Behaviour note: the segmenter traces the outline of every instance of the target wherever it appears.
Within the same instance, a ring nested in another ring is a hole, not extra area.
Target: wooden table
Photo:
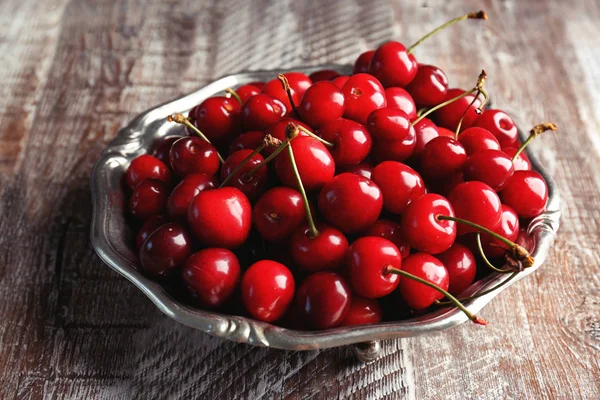
[[[0,397],[7,399],[69,398],[205,398],[209,399],[310,398],[457,398],[558,398],[567,399],[600,398],[600,141],[600,2],[593,0],[451,2],[429,0],[416,2],[279,1],[49,0],[3,0],[0,4]],[[489,22],[467,21],[430,40],[415,52],[420,61],[438,64],[448,73],[452,85],[469,87],[482,67],[489,73],[487,87],[497,105],[508,110],[523,128],[550,119],[562,128],[539,139],[534,147],[557,182],[563,198],[563,222],[556,244],[544,266],[532,278],[519,282],[481,313],[492,324],[485,329],[468,324],[426,337],[384,342],[383,356],[371,365],[357,365],[348,348],[306,352],[275,351],[222,341],[180,325],[158,312],[148,299],[99,260],[88,241],[90,210],[89,173],[101,150],[130,119],[147,108],[193,90],[216,77],[242,70],[352,62],[359,53],[393,37],[409,43],[450,17],[483,7],[489,12]]]

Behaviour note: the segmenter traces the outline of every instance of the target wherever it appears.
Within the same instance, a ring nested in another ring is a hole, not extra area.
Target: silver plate
[[[165,314],[177,321],[212,335],[253,345],[292,350],[319,349],[371,341],[371,346],[356,348],[359,358],[368,361],[377,355],[378,340],[415,336],[452,327],[468,320],[457,308],[444,308],[417,318],[368,326],[345,327],[315,332],[290,330],[244,317],[220,314],[195,308],[174,300],[161,285],[144,276],[138,269],[138,259],[135,249],[129,245],[132,235],[123,216],[127,202],[121,187],[122,177],[129,164],[136,156],[148,152],[155,140],[166,135],[181,132],[181,126],[167,122],[166,116],[178,112],[185,113],[205,99],[219,93],[230,87],[235,87],[249,82],[270,80],[282,71],[257,71],[226,76],[193,93],[144,112],[119,132],[117,136],[103,152],[92,173],[91,184],[93,211],[91,230],[91,242],[96,252],[103,261],[138,287]],[[516,278],[498,290],[467,302],[466,306],[472,313],[477,313],[496,296],[512,284],[537,270],[547,256],[559,226],[559,194],[555,183],[532,154],[528,154],[534,167],[546,180],[549,191],[548,210],[530,222],[528,229],[535,243],[531,253],[535,258],[534,266],[518,274]],[[493,286],[506,279],[506,275],[492,274],[472,285],[463,295],[475,294]],[[299,68],[294,70],[309,73],[319,69],[332,69],[345,73],[350,73],[350,66],[326,65],[312,68]]]

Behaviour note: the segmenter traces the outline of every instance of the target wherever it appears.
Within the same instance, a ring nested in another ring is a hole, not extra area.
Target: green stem
[[[525,141],[519,148],[515,154],[512,159],[513,163],[522,152],[529,144],[534,138],[547,131],[554,131],[558,129],[557,125],[553,123],[543,123],[534,126],[530,131],[530,135]]]
[[[514,271],[507,279],[491,288],[471,296],[464,298],[459,299],[460,302],[465,302],[485,295],[492,292],[501,287],[505,285],[515,277],[518,275],[518,271]],[[447,301],[437,301],[436,299],[435,304],[442,306],[451,305],[454,303]]]
[[[309,226],[311,237],[313,238],[319,235],[319,232],[315,226],[307,196],[298,170],[293,151],[292,147],[288,145],[288,152],[293,171],[303,200],[306,212],[307,221]]]
[[[336,146],[332,143],[322,138],[300,125],[298,125],[298,128],[309,136],[319,141],[327,147],[332,148]]]
[[[458,140],[458,138],[463,121],[467,113],[477,100],[480,93],[481,93],[481,89],[478,88],[475,94],[473,99],[469,105],[465,110],[462,115],[457,125],[457,127],[455,133],[455,140]]]
[[[253,157],[259,153],[266,147],[266,143],[263,141],[256,149],[237,165],[233,170],[223,181],[220,185],[219,188],[223,187],[242,169]]]
[[[508,239],[478,224],[460,218],[444,215],[438,215],[435,217],[439,220],[447,220],[456,222],[464,224],[477,229],[482,232],[486,233],[512,248],[516,246],[516,244]]]
[[[243,104],[243,102],[239,95],[238,96],[237,92],[230,88],[226,88],[228,89],[225,89],[225,92],[229,94],[233,97],[241,104]]]
[[[491,269],[499,273],[508,273],[512,272],[510,270],[506,270],[500,269],[494,266],[489,260],[485,254],[485,253],[482,246],[481,238],[481,234],[479,233],[478,232],[476,238],[478,247],[480,254],[485,264]]]
[[[257,171],[272,160],[287,147],[291,139],[292,138],[288,138],[277,147],[272,153],[259,164],[258,164],[251,170],[245,174],[245,178],[247,178],[253,175]]]
[[[462,94],[455,97],[437,105],[437,106],[431,108],[419,116],[416,120],[412,122],[412,126],[414,126],[424,118],[431,114],[432,113],[458,100],[471,94],[477,90],[475,87],[473,90],[467,91]]]

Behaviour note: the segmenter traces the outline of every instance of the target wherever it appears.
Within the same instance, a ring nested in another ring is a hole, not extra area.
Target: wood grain
[[[111,399],[146,398],[268,399],[527,398],[600,399],[600,174],[596,173],[600,160],[600,4],[593,0],[554,2],[550,0],[445,2],[441,0],[413,2],[309,1],[142,1],[6,0],[0,3],[0,312],[0,399],[106,398]],[[136,113],[194,89],[219,76],[243,70],[352,62],[359,53],[393,37],[409,43],[450,16],[485,7],[490,21],[462,23],[416,50],[418,60],[442,66],[455,86],[470,86],[482,67],[489,73],[488,88],[498,106],[507,109],[523,128],[548,119],[560,124],[560,131],[542,138],[533,146],[557,182],[563,198],[563,225],[547,263],[530,279],[519,282],[482,312],[493,324],[485,328],[466,325],[425,337],[384,342],[382,357],[371,365],[358,365],[347,348],[307,352],[274,351],[222,341],[177,324],[160,314],[140,292],[101,263],[89,245],[90,196],[88,188],[91,168],[103,147]]]

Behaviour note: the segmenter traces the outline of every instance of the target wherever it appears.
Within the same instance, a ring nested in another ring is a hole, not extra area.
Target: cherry
[[[341,276],[335,273],[329,272],[318,272],[307,277],[300,286],[297,293],[295,304],[297,309],[308,325],[314,329],[326,329],[333,328],[342,324],[349,311],[351,298],[351,293],[347,284]]]
[[[375,52],[370,62],[368,72],[374,76],[381,82],[384,87],[389,87],[396,86],[404,88],[413,80],[417,73],[418,66],[414,55],[408,53],[406,47],[400,43],[395,41],[391,41],[381,45]]]
[[[458,184],[451,193],[448,198],[454,210],[456,217],[478,224],[492,231],[496,229],[500,223],[502,215],[500,199],[494,190],[483,182],[475,181],[471,181]],[[462,224],[458,226],[458,235],[462,235],[471,232],[477,231],[476,228]]]
[[[170,163],[169,159],[169,155],[171,147],[172,147],[173,143],[182,137],[181,135],[171,135],[163,138],[155,142],[152,153],[152,155],[164,163],[168,165]]]
[[[382,209],[383,203],[383,197],[380,188],[371,180],[355,174],[347,173],[343,173],[336,176],[323,187],[319,195],[318,206],[322,215],[328,222],[337,227],[344,233],[358,233],[368,228],[376,222]]]
[[[456,295],[459,294],[469,287],[474,281],[477,270],[475,257],[469,248],[459,243],[454,243],[449,249],[442,253],[436,255],[436,258],[443,263],[447,270],[449,277],[449,286],[448,291],[452,294]]]
[[[234,151],[249,149],[254,149],[259,146],[262,142],[266,132],[258,131],[248,131],[236,137],[231,143],[229,147],[229,154],[236,152]]]
[[[408,134],[403,139],[395,140],[378,140],[374,143],[373,150],[373,158],[379,162],[388,161],[404,161],[413,155],[416,144],[416,134],[412,125],[409,129]]]
[[[496,233],[511,241],[516,241],[519,235],[520,223],[517,213],[510,207],[504,204],[501,205],[502,212],[502,217],[501,222],[494,231]],[[483,233],[481,236],[483,250],[486,255],[492,257],[498,257],[503,255],[510,249],[507,245],[487,234]]]
[[[309,130],[309,126],[298,120],[291,118],[283,118],[267,127],[265,131],[265,135],[270,135],[274,138],[279,140],[282,142],[286,140],[288,136],[289,125],[291,124],[307,129],[305,130]],[[263,154],[268,155],[272,154],[276,150],[273,148],[267,148],[263,150]],[[303,130],[297,129],[297,136],[308,136],[308,134]]]
[[[248,172],[252,171],[255,167],[261,164],[264,160],[260,154],[254,154],[253,150],[245,149],[247,150],[239,150],[231,154],[225,161],[220,172],[220,177],[223,184],[220,186],[231,186],[236,188],[243,192],[249,200],[253,201],[264,191],[267,185],[268,176],[268,171],[266,167],[262,167],[253,172],[251,176],[248,176]]]
[[[341,75],[336,71],[332,70],[325,69],[327,70],[319,70],[314,72],[309,75],[309,79],[314,83],[321,81],[329,81]]]
[[[333,145],[329,150],[337,166],[340,167],[357,164],[364,160],[370,152],[372,147],[372,140],[369,131],[362,125],[354,121],[342,118],[327,122],[318,132],[320,137]]]
[[[489,109],[480,115],[475,121],[473,125],[475,127],[480,127],[488,130],[495,136],[502,148],[509,147],[518,147],[518,130],[512,119],[503,110]]]
[[[442,108],[436,111],[435,112],[434,117],[437,124],[453,131],[456,131],[459,122],[464,114],[465,114],[461,127],[461,131],[471,127],[479,115],[476,110],[481,104],[481,100],[478,99],[472,104],[474,98],[474,94],[469,94]],[[465,93],[466,91],[458,88],[448,89],[444,101],[447,101]]]
[[[548,188],[542,176],[537,171],[516,171],[508,180],[504,188],[500,193],[501,198],[503,203],[511,207],[522,218],[532,218],[540,214],[544,209],[546,205],[548,197]]]
[[[370,62],[375,52],[374,50],[370,50],[363,53],[359,55],[359,56],[355,62],[353,69],[353,74],[366,73],[368,72]]]
[[[258,86],[251,84],[247,84],[242,86],[241,86],[235,90],[235,92],[239,98],[242,104],[246,102],[249,98],[260,93],[262,88],[259,88]]]
[[[232,249],[240,246],[247,240],[251,227],[251,205],[247,198],[240,190],[230,187],[217,188],[219,189],[202,191],[191,201],[188,211],[188,222],[191,231],[201,243],[207,246],[220,247]]]
[[[402,235],[413,249],[431,254],[437,254],[445,251],[452,246],[456,238],[457,232],[456,222],[452,221],[442,220],[437,219],[437,215],[444,215],[454,217],[454,212],[453,207],[447,199],[437,194],[426,194],[421,197],[412,201],[404,211],[401,222]]]
[[[368,74],[361,73],[351,76],[344,85],[342,89],[345,100],[345,110],[344,117],[355,121],[365,125],[367,122],[367,118],[370,113],[375,110],[386,106],[387,103],[383,87],[379,81],[374,77]]]
[[[241,106],[237,99],[221,96],[206,99],[194,109],[194,114],[189,116],[194,119],[194,124],[207,138],[209,142],[218,144],[223,143],[238,133],[240,127],[239,114]]]
[[[289,72],[284,74],[287,79],[291,88],[298,94],[300,98],[304,95],[306,91],[310,88],[313,83],[309,76],[303,73],[299,72]]]
[[[167,166],[161,161],[150,155],[144,154],[135,158],[131,163],[126,172],[126,181],[129,187],[133,189],[141,182],[147,179],[155,179],[169,184],[171,182],[172,176],[171,172]]]
[[[480,150],[470,155],[464,165],[463,172],[465,181],[480,181],[485,183],[491,187],[496,191],[500,191],[514,172],[513,163],[510,157],[500,150]]]
[[[410,253],[410,246],[402,234],[401,226],[396,222],[384,219],[380,219],[368,229],[364,233],[362,236],[368,236],[381,237],[390,241],[397,247],[402,257],[402,258],[407,257]]]
[[[414,132],[410,132],[412,128],[408,114],[404,111],[397,108],[393,108],[388,106],[388,107],[377,109],[370,113],[367,120],[367,128],[376,140],[403,140],[412,135],[414,138]]]
[[[302,120],[315,129],[317,129],[328,122],[342,117],[344,113],[344,96],[339,88],[334,84],[328,81],[322,81],[314,84],[307,90],[302,98],[298,107],[298,111]]]
[[[251,97],[243,104],[241,111],[242,125],[246,131],[254,130],[257,131],[264,131],[267,127],[275,122],[285,115],[287,112],[286,106],[280,101],[268,95],[262,93]]]
[[[398,87],[390,87],[385,90],[385,94],[387,103],[387,107],[399,109],[403,111],[407,114],[410,121],[416,120],[417,116],[417,108],[415,102],[410,94],[405,89]]]
[[[414,100],[414,103],[418,104],[421,107],[431,107],[441,103],[445,100],[448,89],[448,79],[445,73],[438,67],[431,65],[419,64],[416,76],[415,77],[406,88]]]
[[[295,231],[290,240],[290,252],[295,263],[304,270],[312,272],[328,269],[334,270],[342,266],[345,260],[346,253],[349,246],[347,239],[339,230],[331,226],[321,223],[317,223],[318,235],[313,237],[309,226],[305,224]]]
[[[170,222],[164,215],[155,215],[146,219],[146,220],[138,232],[136,239],[136,248],[140,250],[144,242],[150,234],[163,225]]]
[[[513,161],[514,171],[528,170],[532,170],[532,165],[526,152],[520,152],[517,157]],[[506,155],[513,159],[515,155],[518,151],[518,148],[512,147],[508,147],[502,149]]]
[[[187,211],[192,200],[196,195],[202,191],[216,188],[218,184],[217,179],[212,176],[204,174],[190,174],[185,177],[172,191],[167,201],[167,212],[170,217],[181,221],[185,221],[187,217]]]
[[[439,181],[433,182],[431,189],[431,191],[442,195],[443,196],[447,197],[458,184],[465,182],[462,171],[461,171],[453,175]]]
[[[138,184],[131,195],[129,202],[129,209],[131,214],[142,221],[153,215],[161,213],[164,210],[168,195],[168,189],[165,183],[154,179],[147,179]]]
[[[438,129],[439,136],[444,136],[454,138],[455,136],[455,132],[449,130],[449,129],[442,127],[437,127],[437,131]]]
[[[261,93],[268,95],[282,103],[285,107],[288,113],[292,111],[292,105],[300,102],[302,95],[298,93],[292,88],[290,83],[291,102],[286,90],[284,88],[280,79],[276,78],[267,82],[263,88],[261,89]]]
[[[254,263],[244,274],[242,280],[242,297],[245,308],[256,319],[267,322],[272,322],[277,320],[283,316],[294,298],[295,282],[290,270],[284,265],[274,261],[268,260],[264,260]]]
[[[391,161],[386,161],[376,166],[373,170],[372,179],[379,187],[383,194],[383,208],[390,212],[397,214],[401,214],[409,203],[425,194],[425,185],[420,175],[414,170],[408,166],[399,162]]]
[[[139,257],[143,270],[153,276],[163,276],[173,271],[187,259],[191,252],[190,238],[183,228],[179,225],[175,223],[167,223],[154,230],[147,238],[144,242],[140,250]]]
[[[265,82],[259,81],[254,81],[249,83],[246,85],[251,85],[256,87],[260,89],[264,88]]]
[[[357,239],[350,247],[348,253],[347,270],[350,283],[355,293],[367,298],[375,298],[382,297],[389,294],[394,291],[400,280],[400,276],[387,272],[388,267],[400,269],[402,264],[402,258],[398,249],[393,243],[386,239],[379,237],[368,236]]]
[[[383,313],[380,304],[374,299],[368,299],[354,294],[351,299],[350,306],[348,313],[342,322],[342,326],[353,326],[377,324],[377,323],[381,322]]]
[[[262,195],[258,200],[253,210],[253,221],[256,229],[264,240],[275,242],[280,242],[286,240],[303,223],[305,216],[305,210],[301,194],[296,190],[286,187],[274,187]]]
[[[445,266],[437,259],[429,254],[420,252],[412,254],[403,260],[402,270],[436,285],[446,291],[449,286],[449,275]],[[444,297],[444,295],[438,291],[421,283],[411,279],[401,279],[397,290],[403,299],[409,307],[415,310],[425,310],[436,301]]]
[[[342,89],[343,87],[350,77],[345,75],[343,75],[333,79],[331,82],[337,86],[338,88]]]
[[[432,140],[440,135],[438,128],[430,119],[424,118],[417,122],[414,126],[416,141],[412,155],[417,161],[426,144]],[[451,137],[454,137],[454,133],[452,133]]]
[[[420,156],[420,171],[422,175],[433,180],[438,180],[451,177],[460,171],[467,159],[467,153],[461,143],[453,138],[444,136],[440,136],[435,138],[426,144]]]
[[[341,168],[341,172],[346,172],[356,174],[360,176],[362,176],[366,178],[371,179],[373,168],[369,163],[363,162],[363,163],[352,165],[345,166]]]
[[[218,170],[220,166],[219,156],[216,149],[209,143],[198,137],[189,136],[191,137],[184,137],[178,140],[172,145],[170,153],[170,163],[175,174],[182,177],[193,173],[201,173],[209,175],[214,175]]]
[[[484,150],[488,149],[497,150],[501,149],[499,142],[491,132],[485,129],[476,127],[472,127],[465,130],[458,136],[458,140],[464,148],[469,156],[480,150]]]
[[[189,292],[194,299],[200,306],[211,309],[220,307],[224,303],[231,297],[240,279],[241,271],[239,262],[236,256],[230,251],[226,249],[214,248],[207,248],[193,254],[186,260],[182,267],[182,278]]]

